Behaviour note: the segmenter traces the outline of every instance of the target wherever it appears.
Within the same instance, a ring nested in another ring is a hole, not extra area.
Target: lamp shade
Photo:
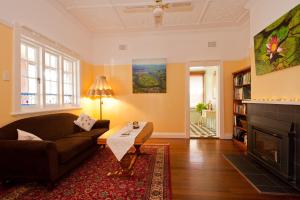
[[[89,89],[88,92],[88,96],[93,97],[99,97],[112,96],[113,92],[112,93],[112,89],[109,84],[108,84],[105,76],[98,76],[93,84]]]

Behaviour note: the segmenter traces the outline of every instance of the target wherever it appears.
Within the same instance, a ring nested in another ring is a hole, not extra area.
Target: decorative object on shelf
[[[196,111],[202,114],[202,111],[207,109],[208,108],[207,104],[203,103],[200,103],[196,105]]]
[[[300,26],[299,20],[300,16],[300,3],[296,7],[288,12],[255,36],[254,39],[255,56],[256,72],[257,75],[261,75],[275,71],[295,66],[300,65],[300,34],[299,36]]]
[[[132,67],[133,89],[133,93],[166,93],[166,59],[134,59],[133,62]]]
[[[92,85],[89,89],[88,92],[88,96],[91,97],[95,98],[99,98],[100,110],[100,121],[102,118],[102,106],[103,102],[102,98],[104,97],[108,97],[113,95],[113,92],[111,87],[108,83],[105,76],[97,76],[94,83]]]
[[[138,121],[134,121],[133,124],[133,129],[138,129],[139,127],[139,122]]]
[[[213,110],[213,105],[210,100],[209,103],[207,105],[207,110]]]

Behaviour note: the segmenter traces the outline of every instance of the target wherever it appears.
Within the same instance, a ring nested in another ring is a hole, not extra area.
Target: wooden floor
[[[189,140],[183,139],[151,139],[146,143],[161,144],[170,144],[170,149],[171,171],[173,198],[175,200],[179,199],[184,200],[285,200],[300,199],[295,197],[265,195],[259,194],[224,158],[223,157],[223,153],[237,153],[240,151],[238,147],[229,140],[205,139],[193,139]]]

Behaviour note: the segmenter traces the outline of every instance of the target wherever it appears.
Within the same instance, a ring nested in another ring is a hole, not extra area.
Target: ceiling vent
[[[210,41],[212,42],[208,42],[208,47],[216,47],[216,41]]]
[[[127,45],[123,44],[120,44],[118,48],[120,51],[124,51],[127,50]]]

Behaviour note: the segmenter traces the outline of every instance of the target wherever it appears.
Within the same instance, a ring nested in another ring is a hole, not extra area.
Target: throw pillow
[[[42,139],[37,136],[33,134],[29,133],[28,132],[17,129],[18,133],[18,140],[33,140],[42,141]]]
[[[75,123],[75,124],[86,131],[90,131],[96,122],[97,121],[93,119],[89,116],[85,114],[81,114],[77,120],[73,122]]]

